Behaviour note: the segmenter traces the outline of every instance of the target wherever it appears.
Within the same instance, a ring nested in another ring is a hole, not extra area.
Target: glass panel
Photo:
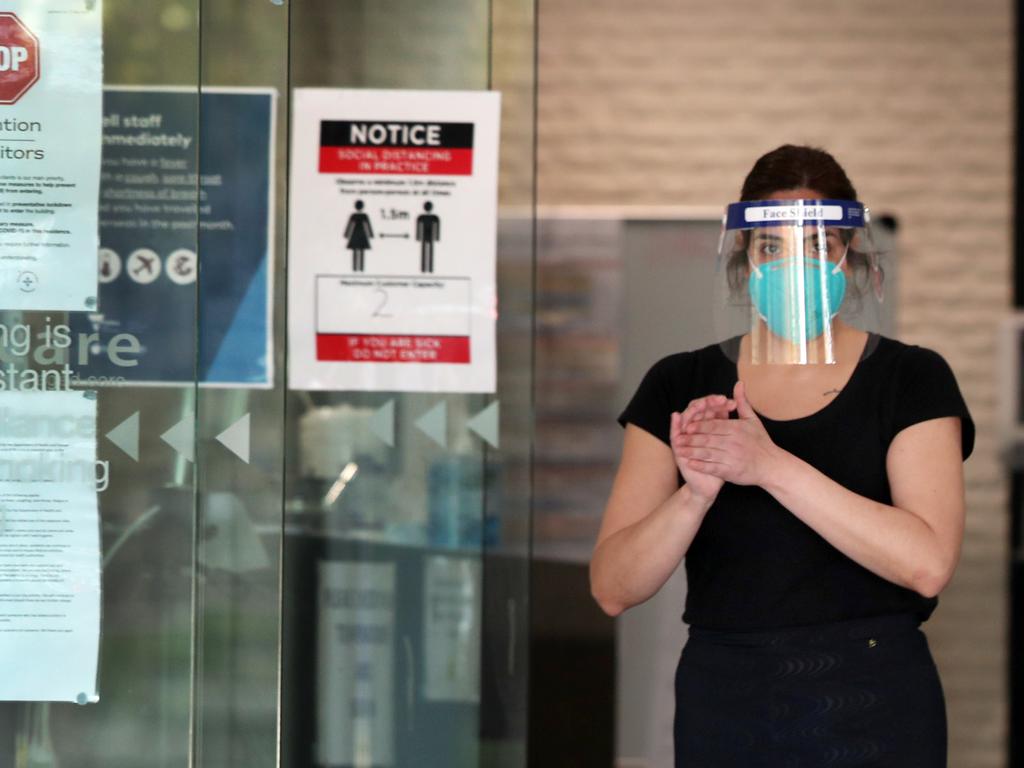
[[[93,589],[85,562],[97,558],[96,544],[65,546],[72,530],[96,524],[102,573],[98,700],[84,705],[55,702],[61,693],[22,691],[21,700],[0,702],[0,764],[26,768],[143,768],[186,765],[190,757],[193,659],[194,492],[192,459],[195,395],[195,267],[197,250],[198,1],[184,0],[82,0],[69,11],[56,2],[34,5],[48,13],[103,13],[102,163],[99,190],[99,284],[89,308],[36,311],[24,296],[15,304],[8,289],[0,288],[1,356],[24,385],[33,371],[68,369],[68,379],[44,394],[46,412],[37,411],[29,391],[4,391],[4,456],[17,456],[12,418],[24,426],[26,439],[54,462],[30,480],[16,475],[6,457],[0,479],[3,508],[9,519],[0,529],[0,558],[4,559],[1,612],[9,620],[18,595],[24,619],[13,632],[31,632],[34,645],[14,658],[5,644],[0,679],[38,678],[50,664],[57,679],[90,655],[84,615],[75,612],[80,597]],[[60,246],[61,240],[93,232],[87,186],[75,186],[75,176],[93,161],[101,143],[74,146],[100,122],[100,115],[64,99],[59,116],[49,116],[38,142],[44,152],[57,151],[50,137],[57,133],[73,150],[80,168],[68,166],[66,178],[47,176],[35,201],[55,201],[55,213],[41,214],[32,235],[46,242],[35,253],[40,270],[57,259],[70,274],[81,263],[90,264],[82,285],[93,286],[95,244]],[[72,450],[96,459],[95,489],[68,482]],[[27,326],[40,345],[32,354],[20,354],[7,331]],[[35,110],[49,96],[42,78],[16,107]],[[77,638],[63,660],[49,657],[46,650],[63,635]],[[0,207],[7,223],[19,196],[8,185],[0,189]],[[69,76],[73,91],[90,89],[88,66]],[[49,18],[35,30],[43,47],[55,52]],[[68,55],[86,57],[92,34],[82,33]],[[66,204],[83,218],[64,229],[59,208]],[[41,503],[37,506],[15,503],[10,480],[20,482],[24,497]],[[88,392],[96,416],[71,406]],[[46,291],[49,275],[24,289]],[[52,431],[72,418],[80,419],[71,431]],[[40,174],[54,174],[53,167],[40,156]],[[45,59],[54,73],[64,53]],[[26,589],[28,573],[48,573]],[[98,502],[98,521],[93,520],[90,496]],[[70,347],[57,342],[65,328]],[[15,172],[5,161],[0,176]],[[46,446],[34,442],[48,434]]]
[[[288,8],[272,0],[227,0],[202,4],[202,147],[200,161],[201,207],[199,311],[199,399],[197,413],[197,562],[196,605],[198,637],[196,655],[195,765],[222,768],[257,768],[277,765],[280,604],[279,598],[284,408],[284,312],[274,309],[283,306],[288,94],[287,85]]]
[[[534,30],[533,3],[472,0],[338,2],[309,0],[291,6],[291,87],[347,87],[503,91],[498,260],[498,381],[496,394],[415,393],[386,391],[289,391],[285,437],[285,519],[282,687],[282,764],[289,767],[319,764],[413,766],[525,765],[527,585],[529,542],[530,367],[532,346]],[[467,424],[497,402],[500,416],[490,440],[475,433]],[[393,426],[393,445],[379,437]],[[422,419],[442,413],[435,428]]]
[[[527,762],[530,561],[532,557],[533,461],[534,412],[533,407],[534,357],[535,181],[536,17],[534,0],[499,0],[491,3],[491,53],[490,88],[502,92],[502,137],[499,183],[497,362],[498,366],[497,395],[502,411],[500,449],[483,448],[489,481],[485,490],[485,515],[500,519],[500,536],[496,542],[484,542],[483,645],[481,680],[480,766],[525,766]]]

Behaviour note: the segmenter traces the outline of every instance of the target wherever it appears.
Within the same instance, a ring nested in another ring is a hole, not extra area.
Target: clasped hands
[[[710,395],[693,400],[684,411],[671,413],[670,442],[680,472],[693,493],[711,503],[725,482],[741,485],[766,485],[786,453],[773,442],[747,399],[744,383],[736,382],[732,399],[722,395]],[[734,410],[738,418],[729,418]]]

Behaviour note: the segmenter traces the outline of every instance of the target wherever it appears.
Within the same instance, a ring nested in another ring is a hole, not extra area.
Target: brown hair
[[[847,200],[856,201],[857,193],[846,173],[832,155],[822,149],[805,146],[783,145],[759,158],[746,177],[741,191],[740,200],[745,201],[765,199],[774,192],[804,188],[818,191],[827,199]]]

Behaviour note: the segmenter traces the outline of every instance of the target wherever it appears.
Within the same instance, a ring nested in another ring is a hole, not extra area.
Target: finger
[[[686,433],[686,426],[682,413],[677,412],[672,414],[672,420],[670,428],[670,444],[674,449],[682,446]]]
[[[705,408],[705,412],[710,412],[723,417],[727,417],[729,413],[736,409],[736,400],[723,396],[719,396],[716,401],[708,403]]]
[[[686,410],[689,411],[704,407],[706,401],[706,397],[702,397],[691,400],[688,404]]]
[[[727,450],[728,444],[728,437],[721,435],[694,433],[681,435],[679,442],[680,447],[706,447],[721,450]]]
[[[685,430],[686,425],[692,422],[716,418],[728,418],[728,414],[735,409],[735,401],[725,396],[715,394],[691,400],[683,414],[682,426]]]
[[[682,431],[684,435],[701,434],[716,435],[725,436],[733,434],[735,428],[732,420],[726,418],[722,419],[712,419],[692,422],[686,426]]]
[[[717,404],[727,399],[726,396],[718,394],[711,394],[696,398],[690,401],[690,405],[710,403],[711,404]]]
[[[682,419],[682,414],[679,412],[674,412],[671,414],[670,429],[670,445],[674,448],[679,444],[684,434],[685,425]]]
[[[705,431],[701,432],[683,433],[679,438],[678,443],[680,447],[711,447],[720,450],[729,450],[733,440],[733,436],[727,433],[717,433]]]
[[[699,409],[688,418],[683,419],[680,424],[682,433],[685,433],[687,429],[690,425],[704,421],[707,417],[706,413],[707,413],[706,409]]]
[[[725,457],[724,452],[715,448],[709,447],[700,447],[684,446],[679,451],[680,455],[687,459],[699,459],[707,461],[722,461]]]
[[[720,463],[698,459],[685,459],[686,466],[698,472],[718,477],[721,477],[726,470],[725,466]]]
[[[719,409],[706,409],[699,420],[713,420],[718,419],[725,420],[729,419],[730,410],[723,408]]]
[[[714,407],[708,406],[702,409],[694,420],[695,421],[701,421],[715,418],[715,415],[717,412]]]
[[[703,401],[698,400],[696,401],[691,401],[681,414],[682,424],[684,425],[695,418],[702,411],[704,407]]]
[[[723,395],[708,395],[691,400],[686,410],[692,409],[696,412],[708,408],[715,408],[723,406],[729,399]]]
[[[745,383],[741,381],[737,381],[734,390],[734,397],[737,407],[737,412],[740,418],[757,420],[757,416],[749,402],[746,395],[746,388]]]

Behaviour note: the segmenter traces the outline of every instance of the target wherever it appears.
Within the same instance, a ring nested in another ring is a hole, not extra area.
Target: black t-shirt
[[[843,554],[759,487],[725,484],[705,517],[685,557],[688,590],[683,621],[696,626],[720,629],[765,629],[812,624],[910,611],[925,622],[939,602],[882,578]],[[974,447],[974,426],[951,369],[940,354],[879,336],[872,353],[859,362],[846,386],[824,408],[806,417],[782,421],[760,418],[773,441],[851,491],[886,504],[892,504],[886,469],[886,453],[894,436],[908,426],[937,417],[958,416],[962,423],[962,452],[965,460]],[[683,410],[692,399],[710,394],[732,395],[737,376],[736,365],[717,344],[699,350],[668,355],[653,365],[618,420],[620,424],[634,423],[669,445],[670,413]]]

